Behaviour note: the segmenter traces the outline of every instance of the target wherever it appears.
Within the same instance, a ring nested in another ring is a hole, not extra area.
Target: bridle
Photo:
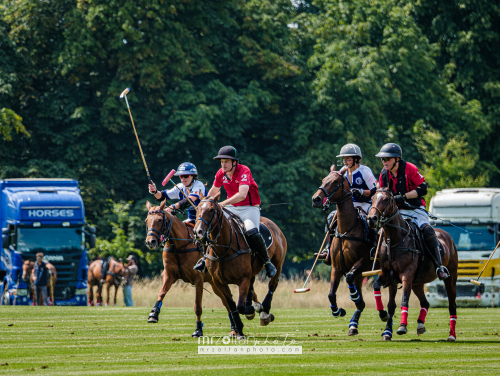
[[[164,233],[166,225],[166,215],[164,210],[154,210],[149,212],[148,213],[148,217],[153,214],[161,214],[162,216],[162,226],[160,230],[161,231],[159,231],[152,227],[147,230],[147,236],[151,236],[155,237],[161,246],[165,246],[164,245],[168,240],[172,226],[173,221],[169,221],[168,233],[165,236]]]
[[[323,201],[323,211],[327,211],[329,207],[333,204],[337,205],[346,201],[352,196],[352,192],[349,190],[346,192],[344,188],[345,180],[345,176],[336,171],[333,171],[329,174],[335,173],[339,175],[342,179],[337,186],[333,189],[331,193],[328,193],[326,189],[322,185],[318,188],[324,193],[325,197]],[[331,201],[331,198],[336,192],[342,186],[342,195],[339,200],[335,201]]]
[[[217,202],[213,200],[209,199],[204,199],[199,202],[209,202],[215,205],[215,209],[211,219],[209,222],[199,215],[196,220],[202,221],[207,227],[204,238],[203,237],[202,242],[210,245],[216,243],[218,238],[222,231],[222,209],[219,210],[219,206]],[[221,225],[218,233],[213,240],[209,237],[215,227],[220,223],[221,221]],[[213,225],[213,221],[217,215],[217,221]]]
[[[390,195],[392,207],[391,208],[391,214],[386,215],[387,210],[389,207],[389,205],[385,208],[383,212],[377,207],[372,205],[371,208],[375,209],[380,215],[378,223],[378,228],[388,226],[398,228],[403,230],[408,233],[408,230],[399,226],[394,225],[390,223],[400,214],[397,206],[394,214],[394,206],[393,193],[385,189],[381,188],[375,192],[382,192],[387,193]]]

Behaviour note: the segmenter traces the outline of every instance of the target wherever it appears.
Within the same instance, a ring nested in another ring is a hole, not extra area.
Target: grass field
[[[172,308],[163,306],[159,324],[146,324],[149,307],[0,307],[0,374],[63,375],[111,374],[126,375],[278,375],[382,374],[386,375],[443,374],[500,375],[500,309],[459,309],[458,314],[457,343],[447,343],[449,317],[447,309],[431,309],[427,317],[427,333],[420,337],[416,335],[417,309],[410,310],[408,335],[401,337],[396,335],[391,343],[382,342],[380,335],[384,326],[374,309],[365,309],[360,322],[360,335],[354,338],[347,336],[348,323],[354,309],[348,306],[348,317],[334,319],[327,308],[279,308],[273,310],[276,320],[267,327],[261,327],[257,318],[251,322],[244,319],[246,334],[263,341],[269,336],[269,340],[284,340],[286,335],[303,347],[303,355],[197,355],[198,342],[190,337],[195,327],[192,308]],[[223,336],[229,333],[227,313],[221,308],[209,308],[204,311],[204,336]]]

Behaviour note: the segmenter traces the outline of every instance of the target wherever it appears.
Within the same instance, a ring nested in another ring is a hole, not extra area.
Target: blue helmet
[[[174,176],[187,175],[196,175],[198,174],[196,166],[194,164],[187,162],[180,164]]]

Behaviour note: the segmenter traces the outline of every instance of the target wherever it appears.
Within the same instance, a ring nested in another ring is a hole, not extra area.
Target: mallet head
[[[382,270],[372,270],[374,271],[362,272],[362,276],[365,277],[376,275],[382,274]]]
[[[484,284],[482,283],[477,280],[470,279],[469,282],[473,284],[478,286],[482,286]]]
[[[124,98],[126,95],[127,94],[128,94],[130,90],[131,89],[127,88],[120,94],[120,98]]]
[[[176,172],[177,171],[173,169],[166,177],[163,181],[162,184],[164,187],[172,177]]]
[[[296,289],[295,288],[294,293],[304,293],[310,291],[310,288],[302,288],[300,289]]]

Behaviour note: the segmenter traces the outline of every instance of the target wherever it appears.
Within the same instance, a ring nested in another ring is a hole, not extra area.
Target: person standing
[[[33,272],[33,279],[35,286],[35,300],[36,304],[45,305],[49,305],[47,298],[47,286],[49,275],[49,271],[47,267],[47,262],[43,261],[44,254],[40,252],[36,254],[36,260]],[[40,302],[40,297],[42,298],[41,303]]]
[[[273,277],[277,271],[270,260],[265,242],[259,231],[260,223],[260,207],[261,201],[259,193],[258,186],[253,177],[251,171],[247,166],[240,164],[236,148],[229,146],[225,146],[220,149],[218,155],[213,159],[220,161],[221,167],[216,174],[213,185],[207,195],[213,197],[219,192],[223,185],[227,195],[227,199],[219,203],[220,206],[240,217],[245,227],[245,237],[251,249],[257,253],[264,263],[266,273],[269,278]],[[202,257],[194,268],[195,270],[202,271],[205,269],[205,261]]]
[[[134,307],[132,296],[132,288],[133,280],[135,276],[139,271],[135,256],[130,255],[126,258],[129,261],[126,267],[128,269],[128,273],[126,274],[125,281],[123,286],[123,290],[124,302],[126,306]]]

